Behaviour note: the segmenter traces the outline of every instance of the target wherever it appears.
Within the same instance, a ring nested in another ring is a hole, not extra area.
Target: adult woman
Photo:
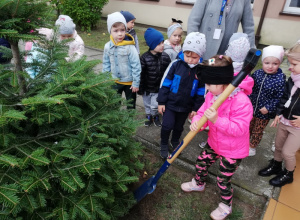
[[[251,47],[255,47],[254,24],[250,0],[197,0],[194,5],[190,14],[188,21],[188,25],[187,32],[200,32],[205,34],[207,42],[206,48],[207,48],[206,52],[203,57],[205,59],[209,58],[216,54],[224,54],[225,50],[227,49],[229,40],[233,33],[237,32],[240,22],[244,33],[248,35]]]

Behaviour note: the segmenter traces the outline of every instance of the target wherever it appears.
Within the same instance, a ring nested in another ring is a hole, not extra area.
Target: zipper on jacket
[[[256,102],[255,110],[254,110],[253,114],[255,114],[257,108],[258,102],[259,97],[262,89],[262,87],[267,76],[267,74],[266,74],[261,85],[258,95]]]
[[[299,96],[298,96],[291,109],[289,113],[288,119],[288,121],[291,115],[292,110],[297,102],[299,98]]]

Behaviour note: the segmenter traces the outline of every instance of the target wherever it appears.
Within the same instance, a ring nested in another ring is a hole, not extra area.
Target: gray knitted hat
[[[182,49],[183,52],[188,51],[194,52],[200,56],[201,58],[206,51],[206,39],[204,34],[197,32],[192,32],[188,34],[185,39],[184,42]]]
[[[73,34],[75,30],[76,25],[73,22],[72,18],[68,17],[70,16],[64,15],[60,15],[55,24],[55,25],[59,26],[59,33],[62,34]]]

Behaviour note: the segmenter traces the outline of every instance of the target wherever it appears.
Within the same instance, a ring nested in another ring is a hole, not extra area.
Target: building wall
[[[160,0],[159,2],[142,0],[110,0],[103,10],[103,15],[106,16],[111,13],[117,11],[125,10],[129,11],[135,15],[137,23],[141,23],[146,25],[167,28],[171,22],[171,18],[179,19],[183,21],[183,28],[186,32],[188,17],[192,7],[192,5],[177,4],[175,0]],[[259,43],[268,45],[272,44],[281,45],[287,48],[292,46],[300,37],[300,16],[282,15],[280,13],[283,9],[286,0],[269,0],[268,8],[266,12],[266,16],[263,23],[261,31],[261,37]],[[253,13],[255,25],[255,29],[257,29],[265,0],[255,0],[253,8]],[[242,31],[241,27],[238,31]]]

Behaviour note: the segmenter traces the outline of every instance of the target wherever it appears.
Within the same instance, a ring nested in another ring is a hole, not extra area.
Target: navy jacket
[[[286,80],[286,76],[279,67],[277,73],[273,74],[269,74],[265,73],[262,69],[260,69],[254,72],[251,77],[254,79],[254,86],[252,90],[252,94],[249,96],[251,100],[253,107],[253,115],[258,118],[263,119],[273,119],[276,115],[276,109],[284,91]],[[264,115],[258,110],[266,106],[268,113]]]
[[[5,46],[3,47],[11,48],[10,44],[9,43],[6,39],[2,38],[0,38],[0,46]],[[4,55],[0,52],[0,63],[2,63],[8,61],[8,59],[6,58],[1,57]]]
[[[183,54],[179,54],[179,58],[172,62],[167,70],[167,74],[163,81],[161,88],[160,88],[157,100],[159,105],[165,105],[169,109],[176,112],[186,112],[197,111],[203,103],[204,101],[205,85],[198,80],[197,75],[197,67],[191,68],[189,66],[183,59]]]

